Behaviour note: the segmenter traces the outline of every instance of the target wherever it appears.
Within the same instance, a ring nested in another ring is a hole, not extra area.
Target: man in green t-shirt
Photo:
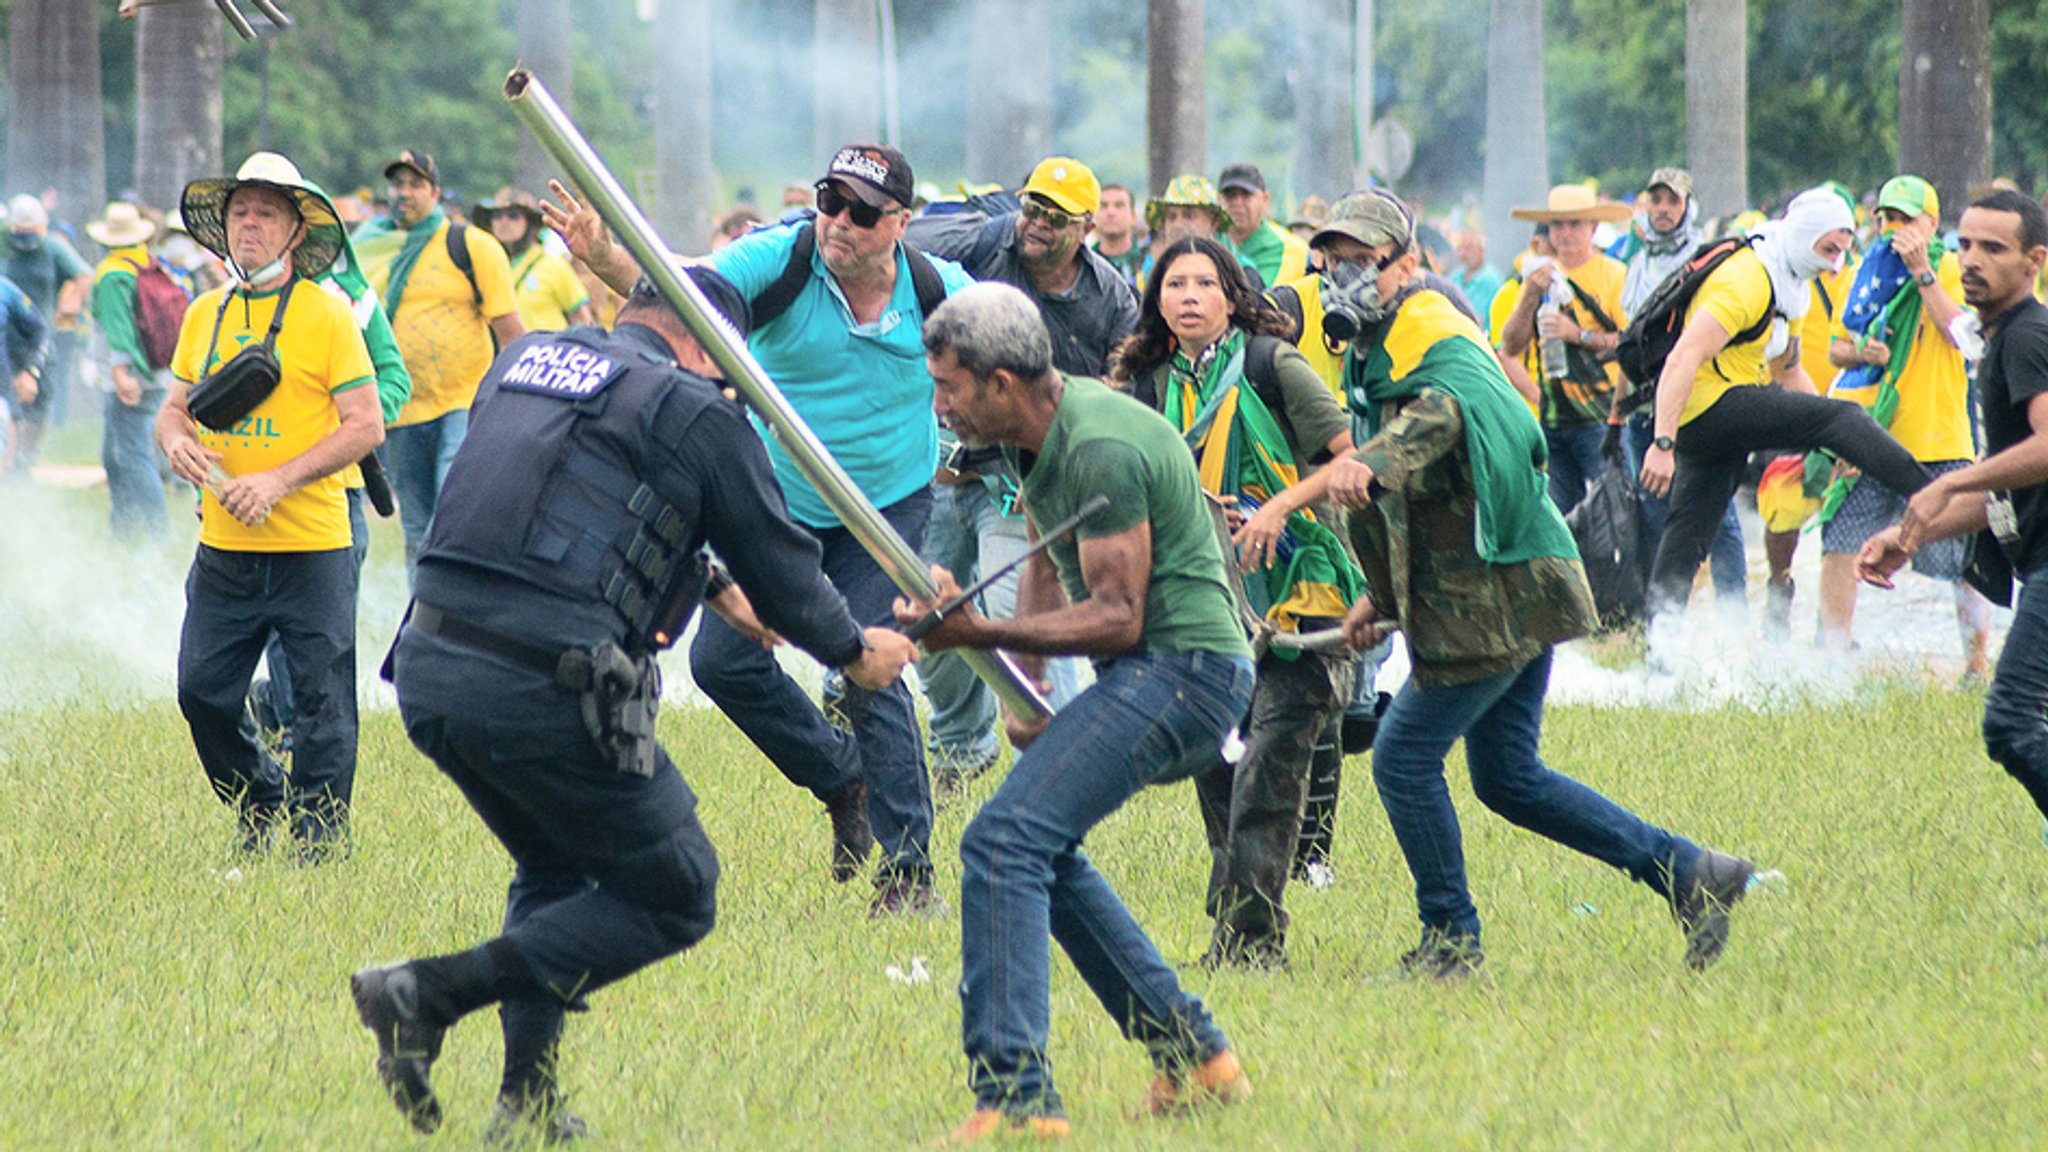
[[[968,1143],[1016,1130],[1049,1138],[1069,1129],[1048,1063],[1050,969],[1047,928],[1128,1037],[1146,1044],[1157,1071],[1146,1106],[1156,1115],[1244,1099],[1251,1088],[1225,1037],[1197,998],[1191,996],[1079,845],[1089,830],[1147,785],[1172,782],[1208,770],[1251,699],[1253,671],[1192,457],[1171,424],[1138,402],[1090,379],[1065,377],[1051,367],[1052,345],[1035,306],[1013,286],[985,282],[953,294],[927,321],[924,333],[938,416],[965,440],[1002,446],[1022,478],[1022,503],[1032,528],[1065,520],[1097,494],[1110,504],[1033,558],[1022,574],[1014,619],[990,620],[964,607],[925,637],[926,648],[1009,649],[1032,663],[1050,655],[1087,655],[1096,661],[1097,682],[1036,728],[1011,719],[1011,741],[1026,751],[962,836],[962,995],[965,1048],[977,1103],[953,1139]],[[898,600],[897,618],[914,622],[934,605]],[[958,594],[950,573],[933,569],[940,599]]]

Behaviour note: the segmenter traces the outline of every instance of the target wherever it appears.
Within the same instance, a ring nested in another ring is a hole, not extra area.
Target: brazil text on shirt
[[[926,487],[937,464],[937,428],[932,409],[933,390],[921,340],[922,321],[906,258],[898,249],[895,289],[876,321],[858,324],[837,285],[828,275],[821,252],[813,255],[811,276],[785,313],[752,332],[748,345],[765,372],[858,487],[876,505],[884,508]],[[751,233],[718,250],[711,263],[751,300],[783,274],[795,242],[798,227],[788,224]],[[766,442],[793,518],[813,528],[840,524],[824,500],[801,475],[773,436]],[[973,282],[957,264],[930,257],[949,293]]]
[[[588,397],[602,389],[616,374],[617,365],[611,357],[569,342],[543,342],[527,347],[505,371],[499,385],[504,389],[576,399]]]

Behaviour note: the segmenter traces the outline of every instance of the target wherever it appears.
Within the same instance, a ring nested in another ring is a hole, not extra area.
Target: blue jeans
[[[1199,1000],[1181,989],[1175,973],[1080,847],[1086,833],[1146,786],[1176,782],[1212,768],[1225,733],[1243,717],[1252,695],[1253,665],[1242,657],[1199,653],[1127,655],[1099,669],[1096,682],[1051,719],[962,835],[962,969],[963,1041],[977,1106],[1022,1115],[1062,1113],[1048,1063],[1050,972],[1048,931],[1128,1038],[1141,1041],[1162,1070],[1189,1067],[1227,1048],[1227,1041]]]
[[[102,460],[108,482],[111,530],[116,540],[160,539],[169,529],[163,476],[154,436],[154,420],[168,393],[164,387],[145,387],[136,406],[125,405],[116,394],[108,393],[105,403]]]
[[[689,656],[694,682],[790,781],[825,800],[860,782],[866,783],[868,821],[882,853],[882,872],[928,873],[932,806],[913,698],[901,679],[879,694],[846,682],[843,706],[852,726],[851,735],[834,727],[804,689],[758,644],[740,635],[714,613],[703,613]],[[899,590],[846,528],[807,528],[822,547],[821,568],[862,626],[894,626],[892,604]],[[884,518],[915,549],[923,537],[932,502],[927,489],[880,510]]]
[[[1600,424],[1544,429],[1548,453],[1548,495],[1561,514],[1567,514],[1582,500],[1591,484],[1601,475],[1607,465],[1600,451],[1606,428]]]
[[[1988,755],[2020,783],[2044,814],[2048,814],[2048,567],[2026,573],[2015,602],[2013,620],[1987,695],[1982,730]]]
[[[465,407],[423,423],[387,429],[384,448],[391,482],[397,497],[405,545],[405,558],[409,586],[421,551],[432,524],[432,518],[442,484],[467,431],[469,413]]]
[[[1709,553],[1710,576],[1719,601],[1746,603],[1747,559],[1738,515],[1732,499],[1727,506]],[[1640,476],[1644,456],[1653,441],[1651,416],[1640,410],[1629,417],[1623,431],[1623,444],[1633,475]],[[1669,515],[1669,500],[1650,493],[1639,484],[1650,552],[1654,555]]]
[[[1695,844],[1645,822],[1589,788],[1546,767],[1538,754],[1542,714],[1552,662],[1551,649],[1520,668],[1475,682],[1440,688],[1422,688],[1411,678],[1381,721],[1373,756],[1374,780],[1414,880],[1423,928],[1478,943],[1481,922],[1468,890],[1460,828],[1445,778],[1443,760],[1462,735],[1475,794],[1482,803],[1515,824],[1620,869],[1668,899],[1674,878],[1688,875],[1701,854]]]
[[[948,568],[963,587],[1015,559],[1029,547],[1024,519],[1003,516],[981,483],[972,481],[959,485],[934,484],[931,518],[921,555],[926,562]],[[927,750],[934,758],[947,757],[965,766],[994,756],[999,747],[995,730],[1000,708],[993,694],[957,653],[947,649],[918,660],[918,676],[931,707]],[[1079,659],[1064,657],[1047,660],[1044,674],[1052,686],[1050,702],[1057,710],[1079,692]],[[1015,615],[1018,574],[1012,573],[982,593],[980,611],[992,618],[1009,618]]]

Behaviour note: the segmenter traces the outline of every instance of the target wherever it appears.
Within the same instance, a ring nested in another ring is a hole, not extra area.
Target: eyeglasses
[[[1035,198],[1027,198],[1022,201],[1021,212],[1026,219],[1045,223],[1054,230],[1063,230],[1076,221],[1082,219],[1082,214],[1073,214],[1047,204]]]
[[[853,225],[865,229],[874,228],[884,216],[896,210],[881,208],[840,192],[837,186],[829,181],[821,181],[816,187],[818,213],[822,216],[835,216],[844,211]]]

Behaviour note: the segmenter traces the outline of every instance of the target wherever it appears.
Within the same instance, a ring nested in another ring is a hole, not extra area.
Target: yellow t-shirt
[[[1714,318],[1732,338],[1763,319],[1773,308],[1774,297],[1768,273],[1754,250],[1746,248],[1729,257],[1706,277],[1686,312],[1687,323],[1703,311]],[[1772,328],[1768,325],[1755,339],[1739,344],[1731,343],[1698,370],[1679,420],[1681,427],[1710,406],[1732,387],[1767,385],[1770,379],[1767,352]]]
[[[1518,275],[1508,279],[1495,292],[1489,305],[1488,326],[1488,339],[1498,356],[1500,352],[1505,325],[1511,315],[1520,291],[1521,279]],[[1540,378],[1540,346],[1533,340],[1520,359],[1520,363],[1532,381]],[[1534,415],[1541,420],[1541,402],[1531,402],[1518,390]],[[1515,268],[1521,267],[1519,257]]]
[[[536,243],[509,265],[518,308],[523,325],[528,332],[561,330],[569,325],[568,316],[588,301],[588,293],[568,261]]]
[[[1629,319],[1620,302],[1626,277],[1626,264],[1595,250],[1585,262],[1566,272],[1568,279],[1602,308],[1613,327],[1600,324],[1588,308],[1575,298],[1561,310],[1587,332],[1617,332],[1626,328]],[[1531,346],[1524,362],[1543,393],[1545,409],[1597,413],[1597,419],[1606,419],[1606,399],[1621,382],[1620,366],[1610,361],[1605,368],[1607,382],[1604,388],[1587,389],[1582,386],[1545,378],[1541,372],[1540,337],[1532,335]],[[1526,279],[1517,282],[1514,292],[1498,291],[1489,313],[1498,314],[1500,328],[1528,289]],[[1504,312],[1499,303],[1504,296],[1509,300]],[[1499,336],[1493,336],[1497,348]]]
[[[1821,276],[1809,284],[1809,305],[1799,331],[1801,343],[1800,361],[1819,395],[1827,395],[1838,370],[1827,357],[1836,316],[1840,311],[1853,284],[1857,263],[1852,253],[1841,271]]]
[[[272,469],[305,453],[339,427],[339,411],[332,397],[355,387],[375,385],[374,368],[348,306],[315,285],[301,282],[296,285],[274,348],[282,369],[277,388],[233,429],[222,433],[198,425],[200,444],[222,454],[221,467],[231,477]],[[203,497],[200,543],[223,550],[266,553],[323,551],[350,547],[352,536],[340,472],[309,483],[280,500],[260,525],[244,525],[227,512],[211,492]],[[190,385],[207,376],[245,347],[263,341],[275,311],[280,291],[249,294],[222,288],[201,295],[186,312],[172,364],[173,374]]]
[[[1333,350],[1323,332],[1323,309],[1320,298],[1320,276],[1312,271],[1277,285],[1291,290],[1299,301],[1302,314],[1302,329],[1296,340],[1296,347],[1337,398],[1341,408],[1345,403],[1342,380],[1344,355],[1347,345],[1339,341]]]
[[[413,393],[392,427],[426,422],[471,405],[477,387],[496,354],[487,320],[517,311],[509,264],[501,244],[484,229],[469,226],[464,236],[482,303],[478,305],[469,280],[448,257],[445,222],[425,244],[408,278],[397,314],[392,319],[393,334],[413,382]],[[380,298],[387,298],[391,258],[365,263],[364,272]]]
[[[1968,384],[1964,360],[1923,306],[1913,338],[1913,345],[1897,382],[1899,401],[1888,431],[1920,462],[1967,460],[1975,457],[1968,407]],[[1954,253],[1945,253],[1936,271],[1937,283],[1955,301],[1962,301],[1959,261]],[[1833,394],[1868,408],[1875,406],[1880,389],[1875,385],[1843,390]],[[1854,337],[1838,319],[1832,327],[1832,338],[1853,341]],[[1919,291],[1917,285],[1908,285],[1900,291]]]

